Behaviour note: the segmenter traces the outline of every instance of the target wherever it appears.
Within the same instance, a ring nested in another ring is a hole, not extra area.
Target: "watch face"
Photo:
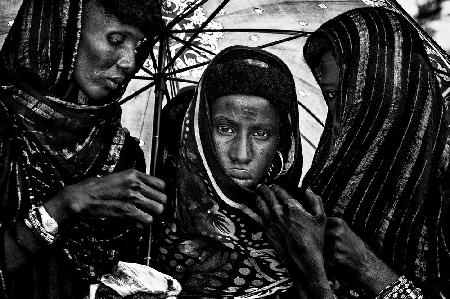
[[[49,233],[53,235],[56,235],[58,231],[58,225],[56,221],[49,215],[43,206],[42,205],[39,209],[40,214],[41,218],[41,222],[44,229]]]
[[[45,230],[52,234],[56,234],[58,230],[58,228],[57,224],[54,220],[46,219],[47,220],[42,222],[43,225]]]

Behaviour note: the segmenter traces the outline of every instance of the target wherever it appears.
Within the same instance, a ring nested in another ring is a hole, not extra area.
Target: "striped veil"
[[[325,128],[311,167],[304,180],[305,186],[310,186],[315,193],[322,196],[327,215],[342,217],[349,225],[376,253],[399,274],[404,274],[423,288],[444,293],[449,291],[450,277],[450,233],[448,227],[448,196],[445,190],[447,121],[445,117],[444,102],[437,86],[436,79],[421,40],[414,28],[399,14],[380,8],[365,8],[350,11],[335,18],[324,24],[309,37],[304,49],[305,60],[314,72],[321,54],[333,48],[340,71],[339,88],[334,110],[329,111]],[[333,131],[333,117],[336,123]]]

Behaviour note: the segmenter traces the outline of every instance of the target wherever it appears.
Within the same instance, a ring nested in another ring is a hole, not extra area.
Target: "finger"
[[[160,191],[164,192],[166,188],[166,185],[164,181],[156,177],[148,175],[144,173],[137,171],[134,172],[134,173],[138,179],[144,183],[146,185],[152,188],[152,189],[156,189]]]
[[[305,197],[304,201],[305,205],[304,205],[306,210],[316,217],[324,217],[325,215],[322,200],[319,196],[314,194],[310,188],[307,188],[305,192]]]
[[[277,185],[273,184],[272,186],[271,184],[271,188],[275,194],[281,204],[287,206],[297,206],[302,207],[300,203],[284,189],[281,187]]]
[[[135,188],[137,192],[141,194],[144,197],[150,200],[152,200],[162,204],[166,204],[167,202],[167,195],[162,192],[142,183],[139,187]]]
[[[88,209],[88,213],[93,216],[97,216],[109,218],[130,219],[143,223],[147,224],[153,222],[153,217],[145,212],[138,208],[132,203],[115,200],[103,201],[105,200],[96,200],[92,201]]]
[[[329,230],[337,228],[342,226],[342,225],[344,221],[342,218],[338,217],[328,217],[327,220],[326,226],[326,230]]]
[[[262,196],[262,198],[265,202],[268,207],[272,217],[278,221],[283,221],[283,207],[279,202],[275,194],[267,185],[263,184],[259,184],[257,188]]]
[[[139,208],[154,215],[161,215],[164,210],[164,204],[154,200],[148,198],[144,196],[138,192],[134,192],[136,193],[131,197],[131,202],[137,206]]]
[[[267,205],[263,199],[261,195],[258,195],[256,199],[256,209],[260,216],[261,215],[263,219],[264,220],[269,221],[271,216],[270,213],[270,211]]]
[[[125,177],[124,181],[126,190],[132,190],[125,193],[125,197],[136,194],[137,192],[141,194],[148,199],[156,201],[163,204],[167,203],[167,197],[164,193],[165,186],[165,182],[155,177],[150,176],[136,170],[131,169],[124,172]]]

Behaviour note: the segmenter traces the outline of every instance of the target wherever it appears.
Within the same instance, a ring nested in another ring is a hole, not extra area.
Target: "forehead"
[[[243,118],[255,120],[262,119],[271,122],[277,122],[278,118],[277,112],[271,102],[264,98],[258,96],[246,95],[228,95],[217,98],[214,102],[212,109],[213,117],[221,116],[225,116],[229,118]]]
[[[126,24],[121,22],[117,17],[112,14],[106,12],[104,8],[94,0],[89,0],[85,5],[83,9],[82,16],[82,27],[85,32],[93,31],[97,33],[102,32],[111,32],[115,31],[129,34],[134,36],[138,39],[142,39],[144,35],[138,27]]]

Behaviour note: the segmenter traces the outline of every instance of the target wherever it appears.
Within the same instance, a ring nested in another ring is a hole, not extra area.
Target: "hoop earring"
[[[273,160],[275,160],[276,159],[272,159],[272,161],[267,172],[267,175],[274,180],[280,177],[283,173],[284,167],[285,165],[283,157],[280,151],[278,150],[276,153],[278,154],[275,156],[279,158],[279,162]],[[276,171],[278,167],[278,169],[280,170]]]

